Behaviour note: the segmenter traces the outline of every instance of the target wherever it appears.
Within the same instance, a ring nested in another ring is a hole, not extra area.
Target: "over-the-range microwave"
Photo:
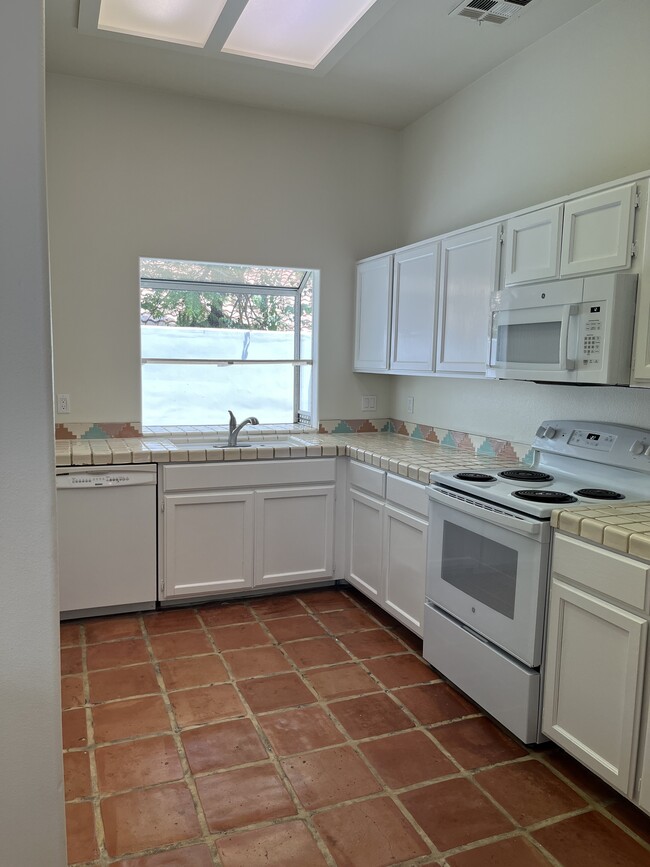
[[[508,287],[495,292],[491,297],[492,319],[487,377],[561,383],[630,385],[631,359],[636,298],[636,275],[613,273],[587,277]]]

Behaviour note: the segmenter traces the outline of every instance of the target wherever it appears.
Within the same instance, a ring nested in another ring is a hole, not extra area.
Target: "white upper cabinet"
[[[438,242],[428,242],[395,253],[393,267],[392,326],[390,368],[397,371],[420,371],[431,372],[433,368],[434,352]]]
[[[504,250],[505,268],[505,284],[508,285],[556,278],[559,274],[563,205],[555,205],[507,220]]]
[[[392,273],[393,255],[386,255],[358,264],[357,269],[354,369],[358,371],[370,371],[379,372],[388,370],[390,326]]]
[[[440,285],[438,303],[438,330],[436,371],[443,373],[485,374],[487,364],[490,295],[498,286],[499,257],[501,224],[493,224],[482,228],[457,234],[442,240],[441,245]]]
[[[607,270],[630,268],[632,257],[632,239],[634,224],[634,213],[637,202],[637,183],[631,183],[570,201],[565,204],[560,271],[560,276],[569,276]]]

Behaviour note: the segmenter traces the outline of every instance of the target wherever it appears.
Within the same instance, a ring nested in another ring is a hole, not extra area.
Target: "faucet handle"
[[[228,411],[230,418],[229,422],[229,426],[231,430],[236,426],[236,418],[232,411],[228,409]]]

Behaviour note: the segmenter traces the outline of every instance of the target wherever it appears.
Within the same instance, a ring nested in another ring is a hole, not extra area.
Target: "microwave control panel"
[[[589,302],[581,305],[581,322],[578,364],[584,369],[602,365],[602,337],[604,329],[606,310],[605,302]]]

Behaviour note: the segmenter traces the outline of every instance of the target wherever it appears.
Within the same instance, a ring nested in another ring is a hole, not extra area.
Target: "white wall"
[[[606,0],[494,70],[406,129],[402,135],[401,176],[403,243],[412,242],[650,168],[650,50],[650,4],[645,0]],[[650,392],[633,389],[602,389],[399,377],[394,383],[392,414],[403,418],[528,442],[542,417],[571,417],[637,423],[650,428]],[[415,395],[415,414],[406,416],[406,396]]]
[[[398,133],[364,125],[308,118],[190,99],[151,90],[56,75],[47,79],[48,176],[56,391],[71,394],[72,414],[56,418],[60,421],[132,421],[140,419],[138,256],[145,256],[270,265],[293,265],[322,269],[320,309],[320,417],[360,417],[360,394],[368,392],[367,378],[351,376],[354,261],[393,245],[399,231],[396,212]],[[372,393],[378,394],[378,415],[387,414],[389,383],[372,381]],[[226,406],[221,417],[205,419],[205,423],[226,423]]]
[[[63,810],[58,641],[58,592],[55,569],[53,424],[44,150],[42,0],[23,0],[19,3],[0,3],[0,115],[2,122],[0,157],[0,437],[0,568],[1,586],[0,619],[0,736],[0,864],[14,867],[61,867],[66,863]]]

